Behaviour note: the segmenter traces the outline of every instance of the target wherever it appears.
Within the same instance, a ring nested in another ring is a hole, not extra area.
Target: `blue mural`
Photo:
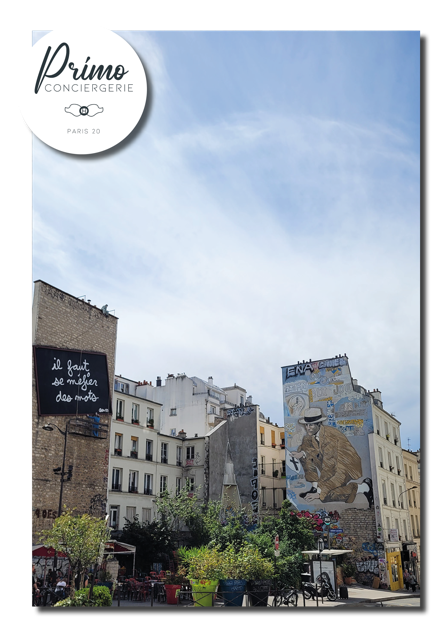
[[[304,362],[282,368],[286,448],[287,496],[297,509],[313,512],[337,508],[339,512],[346,508],[373,509],[373,493],[369,451],[368,434],[373,432],[371,397],[355,390],[346,356],[332,359]]]

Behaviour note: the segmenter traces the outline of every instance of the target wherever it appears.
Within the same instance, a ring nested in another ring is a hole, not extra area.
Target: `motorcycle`
[[[332,586],[329,576],[326,572],[321,573],[323,574],[316,578],[317,588],[313,583],[307,582],[303,583],[302,588],[305,599],[310,599],[311,597],[314,601],[315,597],[322,598],[326,597],[330,601],[335,601],[337,598],[336,594]]]
[[[317,590],[319,597],[326,597],[330,601],[335,601],[337,597],[335,592],[332,586],[330,578],[328,573],[324,572],[317,578],[318,586]]]

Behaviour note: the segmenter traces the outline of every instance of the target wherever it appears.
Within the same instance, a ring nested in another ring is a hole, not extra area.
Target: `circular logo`
[[[63,152],[77,154],[92,154],[101,152],[117,145],[131,133],[141,118],[145,107],[148,89],[145,71],[137,54],[125,40],[111,31],[53,31],[41,38],[32,48],[25,76],[22,101],[24,118],[32,132],[46,144]]]

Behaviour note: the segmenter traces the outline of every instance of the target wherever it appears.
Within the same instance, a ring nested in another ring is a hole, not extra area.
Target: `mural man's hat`
[[[310,408],[305,410],[302,418],[298,420],[299,423],[304,424],[313,424],[318,423],[324,421],[326,417],[320,408]]]

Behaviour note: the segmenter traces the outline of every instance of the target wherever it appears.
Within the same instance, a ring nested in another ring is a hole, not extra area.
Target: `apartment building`
[[[204,472],[204,438],[188,438],[185,432],[181,432],[175,436],[161,433],[160,429],[162,405],[157,402],[143,398],[137,394],[138,387],[144,384],[119,376],[115,376],[113,400],[113,412],[110,439],[108,494],[108,510],[110,517],[110,525],[116,530],[121,530],[128,519],[131,523],[136,516],[140,522],[151,522],[156,514],[155,497],[166,491],[173,495],[187,486],[191,492],[199,490],[198,496],[203,498]]]

